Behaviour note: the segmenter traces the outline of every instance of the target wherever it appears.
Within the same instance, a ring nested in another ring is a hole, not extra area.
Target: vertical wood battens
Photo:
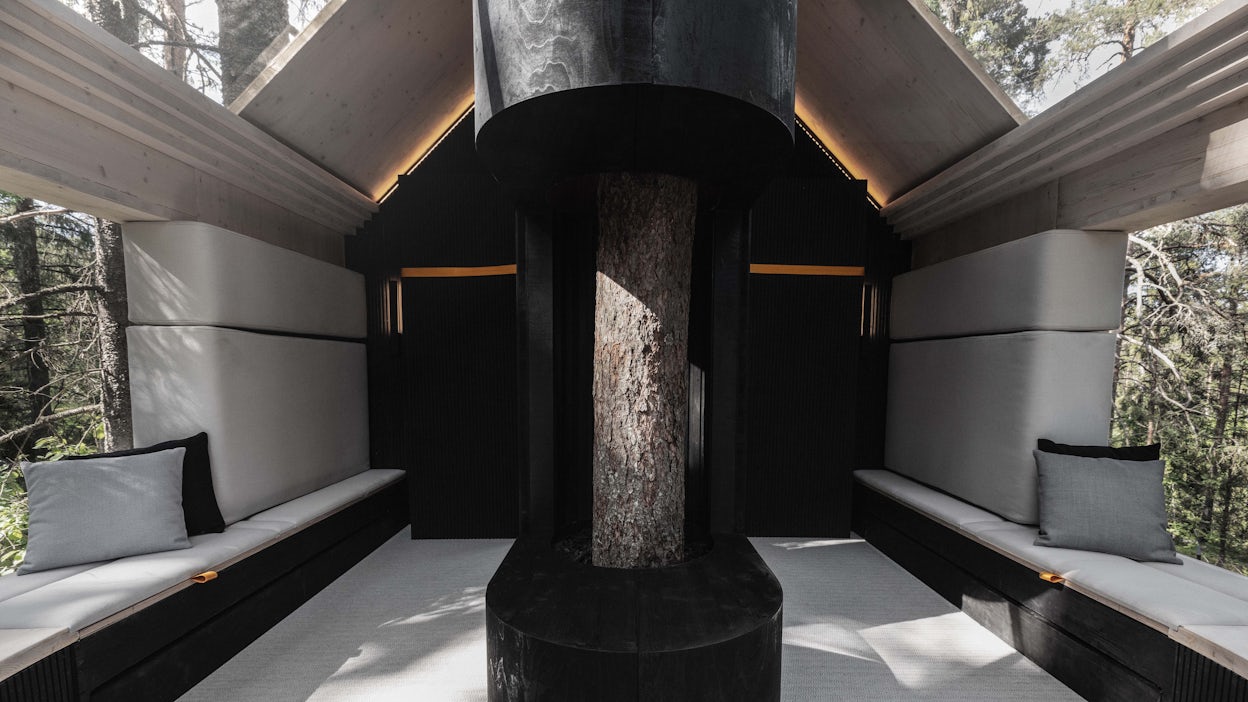
[[[749,282],[749,330],[747,467],[744,492],[737,496],[744,501],[744,529],[748,534],[849,535],[851,473],[857,458],[858,373],[866,251],[866,196],[864,184],[832,178],[788,178],[775,181],[752,210],[750,260],[769,263],[760,272],[754,262]]]
[[[0,682],[0,702],[75,702],[79,699],[74,646],[59,650]]]
[[[404,177],[373,220],[349,245],[352,267],[366,274],[369,298],[370,410],[374,465],[407,469],[413,538],[512,537],[519,532],[521,483],[519,449],[516,263],[517,250],[515,209],[493,178],[480,167],[473,149],[471,121],[462,122],[414,172]],[[401,295],[402,330],[387,321],[388,312],[399,308],[387,296]]]
[[[1180,645],[1176,664],[1174,702],[1248,702],[1248,680],[1200,654]]]

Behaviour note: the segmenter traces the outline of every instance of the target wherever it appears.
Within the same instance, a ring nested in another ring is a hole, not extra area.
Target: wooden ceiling
[[[374,199],[380,199],[473,103],[472,9],[470,0],[334,0],[230,108]],[[801,0],[798,21],[797,114],[856,178],[866,179],[872,196],[884,205],[1021,123],[1021,114],[919,0]]]

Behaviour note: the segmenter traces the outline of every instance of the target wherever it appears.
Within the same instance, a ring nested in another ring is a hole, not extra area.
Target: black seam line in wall
[[[889,342],[895,345],[921,342],[951,340],[984,337],[1001,336],[1029,332],[1089,333],[1117,333],[1119,329],[1085,329],[1063,328],[1019,328],[1008,330],[946,335],[940,335],[899,339],[890,337]]]
[[[262,329],[228,325],[210,324],[188,324],[184,323],[168,324],[153,324],[149,323],[139,324],[133,323],[129,326],[166,327],[174,328],[183,327],[206,327],[251,333],[263,335],[314,340],[331,341],[364,344],[368,340],[363,337],[358,338],[330,335],[325,335]]]

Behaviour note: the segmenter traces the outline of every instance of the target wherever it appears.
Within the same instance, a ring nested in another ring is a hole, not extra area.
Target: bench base
[[[216,580],[188,587],[95,632],[0,683],[0,701],[14,699],[56,702],[74,700],[175,700],[408,524],[405,482],[400,481],[223,570]],[[70,666],[55,665],[56,679],[48,673],[56,657],[69,658]]]
[[[853,526],[855,532],[956,606],[1083,697],[1095,701],[1166,700],[1176,702],[1232,702],[1248,698],[1248,681],[1183,646],[1156,630],[1065,587],[1040,580],[1036,572],[952,530],[901,503],[860,484],[855,484]]]

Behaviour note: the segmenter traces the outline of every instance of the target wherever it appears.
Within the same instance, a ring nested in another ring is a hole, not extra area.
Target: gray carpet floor
[[[404,530],[185,695],[185,702],[388,700],[485,702],[484,592],[486,584],[511,543],[507,540],[411,541]],[[753,542],[785,589],[783,696],[786,701],[849,700],[1028,701],[1056,702],[1081,699],[960,612],[869,545],[857,539],[829,540],[754,538]]]

